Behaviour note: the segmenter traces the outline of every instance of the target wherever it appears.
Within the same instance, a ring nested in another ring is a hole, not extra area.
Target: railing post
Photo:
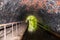
[[[16,22],[16,24],[16,37],[18,33],[17,24]]]
[[[20,27],[20,23],[18,23],[18,36],[20,32],[19,33]]]
[[[4,40],[6,40],[6,26],[4,26]]]
[[[13,23],[12,25],[12,39],[13,37]]]
[[[19,24],[19,29],[20,31],[20,22]],[[19,32],[19,33],[20,33],[21,32]]]

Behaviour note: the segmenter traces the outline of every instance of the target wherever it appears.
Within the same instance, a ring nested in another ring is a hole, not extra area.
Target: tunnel
[[[1,5],[0,10],[0,24],[4,24],[12,22],[17,22],[22,21],[26,22],[27,17],[31,15],[35,16],[37,19],[37,25],[38,29],[34,32],[28,32],[29,27],[28,29],[29,25],[28,27],[29,24],[27,21],[26,25],[27,23],[27,28],[22,38],[22,40],[60,40],[60,1],[58,0],[1,0],[0,3],[0,7]],[[2,28],[0,28],[0,30],[5,30]],[[8,27],[6,28],[11,28],[9,27]]]

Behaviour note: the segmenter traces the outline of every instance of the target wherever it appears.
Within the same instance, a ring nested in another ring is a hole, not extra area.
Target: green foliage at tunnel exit
[[[38,26],[37,28],[37,18],[35,16],[31,15],[27,17],[26,22],[28,21],[29,25],[28,26],[28,30],[29,32],[33,32],[37,30]]]

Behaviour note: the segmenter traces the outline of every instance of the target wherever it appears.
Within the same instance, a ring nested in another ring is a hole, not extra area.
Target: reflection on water
[[[26,31],[22,40],[60,40],[60,39],[59,39],[46,31],[43,29],[41,28],[37,30],[37,31],[33,33],[28,33],[30,32]]]

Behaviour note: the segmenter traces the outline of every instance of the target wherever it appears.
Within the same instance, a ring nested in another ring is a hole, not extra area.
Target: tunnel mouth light
[[[35,32],[37,29],[37,18],[33,15],[29,15],[26,20],[27,23],[28,21],[28,32]]]

